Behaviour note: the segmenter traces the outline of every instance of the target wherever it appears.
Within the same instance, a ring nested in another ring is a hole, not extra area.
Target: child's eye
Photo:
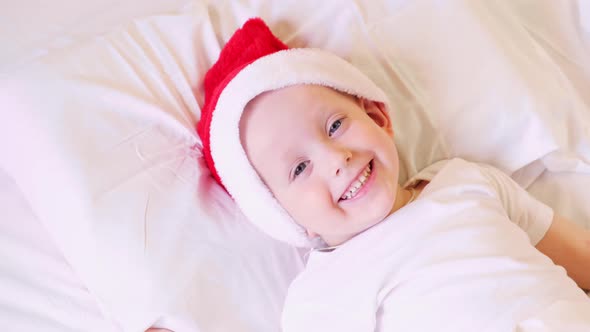
[[[329,133],[328,133],[330,137],[338,130],[342,123],[342,119],[341,119],[334,121],[331,125],[329,129]]]
[[[293,174],[293,178],[295,178],[301,174],[306,168],[308,164],[308,161],[306,161],[298,164],[294,170]]]

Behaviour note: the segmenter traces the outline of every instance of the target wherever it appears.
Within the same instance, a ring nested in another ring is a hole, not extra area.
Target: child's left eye
[[[342,120],[340,119],[335,121],[334,121],[331,125],[329,129],[329,133],[328,133],[330,137],[338,130],[342,123]]]

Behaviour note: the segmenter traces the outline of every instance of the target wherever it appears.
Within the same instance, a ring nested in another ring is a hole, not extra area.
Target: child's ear
[[[377,125],[383,129],[388,133],[393,136],[393,130],[390,118],[388,112],[387,112],[383,103],[371,101],[367,99],[363,98],[359,98],[359,102],[361,107],[365,112]]]

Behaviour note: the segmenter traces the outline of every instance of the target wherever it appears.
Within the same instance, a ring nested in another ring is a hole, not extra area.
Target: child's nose
[[[332,162],[331,173],[337,176],[342,174],[343,170],[347,167],[352,157],[352,152],[346,149],[338,149],[331,152]]]

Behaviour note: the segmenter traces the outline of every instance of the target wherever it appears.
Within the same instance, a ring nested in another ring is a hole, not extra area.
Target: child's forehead
[[[285,143],[285,139],[290,137],[295,140],[294,144],[304,140],[316,130],[322,130],[333,114],[341,113],[350,108],[350,102],[354,97],[325,86],[300,84],[262,93],[250,101],[245,108],[240,124],[240,130],[243,135],[246,131],[248,136],[258,136],[256,141],[267,140],[271,141],[280,139]],[[269,147],[273,147],[272,142],[268,142]]]
[[[340,93],[326,87],[314,85],[298,85],[262,93],[247,104],[240,122],[241,135],[249,137],[250,146],[261,153],[265,151],[275,154],[289,156],[297,151],[299,147],[315,137],[315,132],[324,130],[324,125],[342,102]]]
[[[245,112],[254,113],[245,115],[256,119],[257,124],[265,124],[257,127],[268,127],[272,128],[274,124],[288,125],[291,130],[311,127],[315,125],[315,120],[321,120],[326,118],[333,110],[338,109],[342,102],[339,95],[331,91],[331,89],[317,86],[305,86],[301,85],[270,91],[260,95],[248,104]]]
[[[256,97],[274,95],[286,99],[308,97],[308,98],[319,97],[324,97],[330,96],[336,98],[348,97],[352,97],[352,96],[342,91],[336,89],[332,87],[316,84],[297,84],[288,86],[263,92]]]
[[[354,99],[355,97],[332,88],[319,85],[305,84],[299,84],[274,90],[263,92],[251,100],[247,105],[245,111],[254,108],[269,108],[263,112],[271,112],[286,113],[280,115],[289,115],[293,113],[300,115],[310,115],[329,111],[332,107],[336,107],[347,100]]]

